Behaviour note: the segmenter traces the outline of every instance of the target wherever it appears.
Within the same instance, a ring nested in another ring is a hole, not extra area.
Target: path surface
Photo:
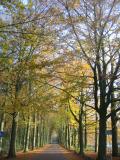
[[[83,158],[79,156],[72,151],[69,151],[56,144],[48,144],[50,145],[46,145],[46,146],[39,149],[33,150],[35,151],[30,151],[26,153],[21,152],[17,153],[17,157],[16,158],[8,159],[11,160],[83,160]],[[94,159],[96,159],[96,154],[94,153],[87,153],[87,156],[89,156],[93,158]],[[120,157],[116,158],[113,158],[113,160],[120,160]],[[0,160],[6,160],[6,158],[0,158]]]
[[[67,160],[70,158],[65,158],[68,154],[67,150],[66,150],[57,144],[48,144],[50,145],[46,145],[45,147],[32,151],[25,153],[22,152],[18,153],[17,152],[17,156],[18,157],[14,158],[8,160]]]
[[[63,153],[64,155],[64,151],[65,152],[63,148],[56,144],[51,144],[53,145],[49,145],[48,148],[44,149],[46,150],[41,153],[31,158],[33,159],[30,160],[68,160],[64,157]]]

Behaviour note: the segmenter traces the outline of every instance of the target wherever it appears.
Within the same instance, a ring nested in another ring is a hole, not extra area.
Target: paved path
[[[83,160],[83,158],[77,155],[73,152],[67,150],[56,144],[50,144],[43,147],[44,148],[37,149],[33,151],[30,151],[26,153],[21,152],[17,153],[17,157],[16,158],[8,159],[11,160]],[[95,156],[96,157],[95,153],[93,154],[87,154],[88,156],[93,157]],[[120,160],[119,156],[118,158],[113,158],[113,160]],[[0,160],[6,160],[6,157],[5,159],[1,158],[3,159],[0,158]]]
[[[69,160],[65,158],[65,155],[68,154],[67,150],[66,150],[57,144],[50,144],[48,145],[47,145],[44,147],[43,148],[32,151],[25,153],[21,153],[23,152],[18,153],[16,158],[14,159],[13,158],[9,160],[67,160]]]
[[[32,159],[37,160],[68,160],[64,157],[63,153],[65,152],[63,148],[56,144],[53,144],[49,145],[47,149],[42,153],[40,153],[40,154],[35,156],[35,159],[33,156]]]

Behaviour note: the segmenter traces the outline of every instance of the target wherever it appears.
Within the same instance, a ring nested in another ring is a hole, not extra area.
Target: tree
[[[37,76],[36,69],[38,66],[41,70],[47,65],[45,60],[44,65],[42,61],[44,58],[46,48],[52,43],[52,39],[48,35],[50,32],[48,27],[46,31],[46,28],[43,27],[48,25],[47,24],[48,20],[46,14],[47,10],[42,10],[47,7],[45,3],[37,1],[35,3],[31,1],[29,1],[26,5],[25,3],[21,1],[15,2],[10,2],[4,1],[2,4],[4,14],[8,14],[8,15],[10,19],[7,23],[5,18],[4,20],[3,18],[4,23],[1,24],[0,29],[2,34],[3,40],[2,44],[1,45],[1,52],[2,50],[1,58],[6,58],[7,64],[3,69],[7,69],[4,74],[6,74],[8,79],[8,84],[7,105],[10,106],[6,108],[6,112],[7,112],[11,115],[12,119],[12,124],[11,135],[10,146],[9,150],[8,157],[14,157],[16,152],[16,148],[15,144],[16,140],[16,132],[17,122],[16,122],[18,114],[20,110],[23,105],[30,106],[26,104],[26,102],[27,98],[22,99],[24,90],[27,91],[28,95],[28,100],[32,95],[32,93],[29,93],[29,83],[33,83],[30,81],[34,81],[36,77],[31,78],[32,75]],[[40,6],[40,10],[37,9],[38,6]],[[46,35],[49,38],[45,39]],[[4,82],[5,84],[5,80],[4,78]],[[7,42],[6,40],[7,37]],[[38,63],[35,62],[37,61]]]
[[[81,57],[89,64],[93,73],[94,88],[94,95],[95,109],[99,115],[99,140],[98,155],[98,159],[106,159],[106,128],[107,114],[107,110],[112,101],[119,101],[119,98],[111,100],[111,95],[113,91],[113,85],[119,77],[120,60],[119,53],[119,43],[118,39],[119,31],[119,12],[115,9],[119,6],[119,2],[115,0],[111,1],[104,2],[106,1],[81,1],[80,5],[75,9],[70,7],[68,1],[61,3],[65,10],[68,18],[64,18],[64,22],[68,28],[67,29],[71,35],[71,37],[74,51],[76,51],[75,47],[74,42],[78,43],[80,50]],[[115,62],[113,73],[110,72],[111,68],[110,67],[111,61]],[[116,112],[120,109],[119,107],[114,111]],[[97,97],[100,96],[100,98]]]
[[[84,127],[83,122],[83,118],[85,114],[85,108],[86,108],[85,104],[89,99],[89,89],[88,85],[89,85],[88,81],[90,81],[89,74],[91,74],[90,69],[90,67],[86,64],[80,60],[70,60],[72,61],[68,61],[65,65],[64,68],[59,68],[56,70],[56,74],[57,72],[58,74],[57,78],[58,76],[61,82],[62,81],[61,86],[63,86],[63,91],[66,96],[65,95],[66,102],[64,105],[68,107],[69,109],[68,111],[70,112],[75,120],[79,127],[79,134],[78,132],[79,137],[79,141],[80,155],[82,155],[84,154],[83,129]],[[76,115],[74,112],[74,107],[72,110],[71,106],[71,102],[72,100],[75,107],[75,103],[79,103],[77,105],[79,111],[78,111]],[[85,75],[86,69],[88,72],[89,73]],[[66,120],[67,123],[69,121],[70,124],[70,120]],[[77,70],[76,71],[76,72],[73,71]],[[68,144],[67,148],[69,146]],[[69,129],[69,126],[68,127]]]

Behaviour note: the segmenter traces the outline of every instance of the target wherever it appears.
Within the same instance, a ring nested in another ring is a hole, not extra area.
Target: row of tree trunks
[[[33,116],[29,115],[28,114],[27,122],[26,126],[21,129],[21,126],[19,126],[18,121],[18,113],[14,112],[16,113],[11,114],[12,116],[12,125],[11,130],[10,145],[9,147],[8,158],[11,158],[16,157],[16,143],[17,141],[17,145],[20,146],[20,149],[23,149],[24,152],[28,152],[27,151],[32,149],[33,151],[36,148],[38,148],[48,143],[48,134],[49,130],[47,128],[45,123],[45,119],[43,119],[39,114],[37,117],[37,113],[33,114]],[[2,131],[3,124],[2,124],[4,121],[3,122],[1,121],[1,129]],[[18,135],[18,136],[15,135],[19,134]],[[32,124],[34,125],[31,125]]]

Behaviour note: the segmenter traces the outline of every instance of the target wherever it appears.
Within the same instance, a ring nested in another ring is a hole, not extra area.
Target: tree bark
[[[115,114],[114,110],[111,111],[113,112],[111,116],[112,130],[112,156],[118,156],[118,150],[117,137],[117,129],[116,122],[117,124],[116,117],[116,112]]]
[[[68,138],[67,133],[67,124],[65,127],[65,148],[69,147],[68,146],[68,143],[67,136]]]
[[[27,124],[25,137],[24,148],[24,152],[27,152],[29,149],[29,145],[30,131],[30,116],[28,119],[28,123]]]
[[[87,123],[86,110],[85,112],[85,123],[84,136],[84,146],[86,149],[87,145]]]
[[[117,115],[116,117],[115,107],[115,103],[113,103],[115,102],[111,103],[111,114],[112,112],[111,117],[112,132],[112,156],[118,156],[118,151],[117,136],[117,125],[116,127],[117,121],[116,119]],[[114,93],[111,94],[111,98],[113,101],[114,97]]]
[[[70,136],[70,127],[68,123],[67,127],[67,131],[68,135],[67,133],[68,141],[68,149],[70,149],[70,141],[71,143]]]
[[[61,143],[65,146],[66,146],[65,143],[66,143],[65,136],[65,125],[62,126],[62,132],[61,130],[62,134],[61,132],[62,136],[61,139]]]
[[[37,148],[40,147],[40,135],[39,128],[39,124],[36,129],[36,146]]]
[[[32,146],[32,150],[34,150],[36,145],[36,113],[34,113],[34,122],[33,133]]]
[[[44,146],[45,142],[45,120],[43,118],[43,120],[42,133],[42,146]]]
[[[17,121],[16,120],[17,114],[15,111],[12,115],[12,127],[11,132],[10,145],[8,154],[8,158],[12,158],[16,157],[16,135]]]
[[[116,125],[117,123],[116,116],[117,118],[115,110],[116,108],[116,104],[113,102],[111,104],[111,111],[112,115],[111,113],[111,119],[112,133],[112,156],[118,156],[118,151],[117,136],[117,126]],[[112,63],[111,61],[111,75],[113,75],[114,71],[113,72],[114,65],[113,61]],[[111,100],[113,101],[114,100],[115,96],[113,91],[111,94]],[[113,84],[112,90],[114,91],[114,86]]]
[[[106,110],[104,113],[104,111],[100,114],[99,125],[99,139],[98,154],[98,160],[106,160]]]
[[[95,132],[95,152],[97,152],[98,148],[98,135],[97,122],[98,124],[97,112],[95,115],[96,119]]]
[[[79,153],[82,157],[84,154],[84,147],[83,143],[84,145],[83,140],[83,106],[82,104],[81,109],[79,115],[79,141],[80,149]]]
[[[73,145],[75,148],[75,150],[77,146],[76,145],[76,128],[74,128],[74,132],[73,135],[74,133]]]

